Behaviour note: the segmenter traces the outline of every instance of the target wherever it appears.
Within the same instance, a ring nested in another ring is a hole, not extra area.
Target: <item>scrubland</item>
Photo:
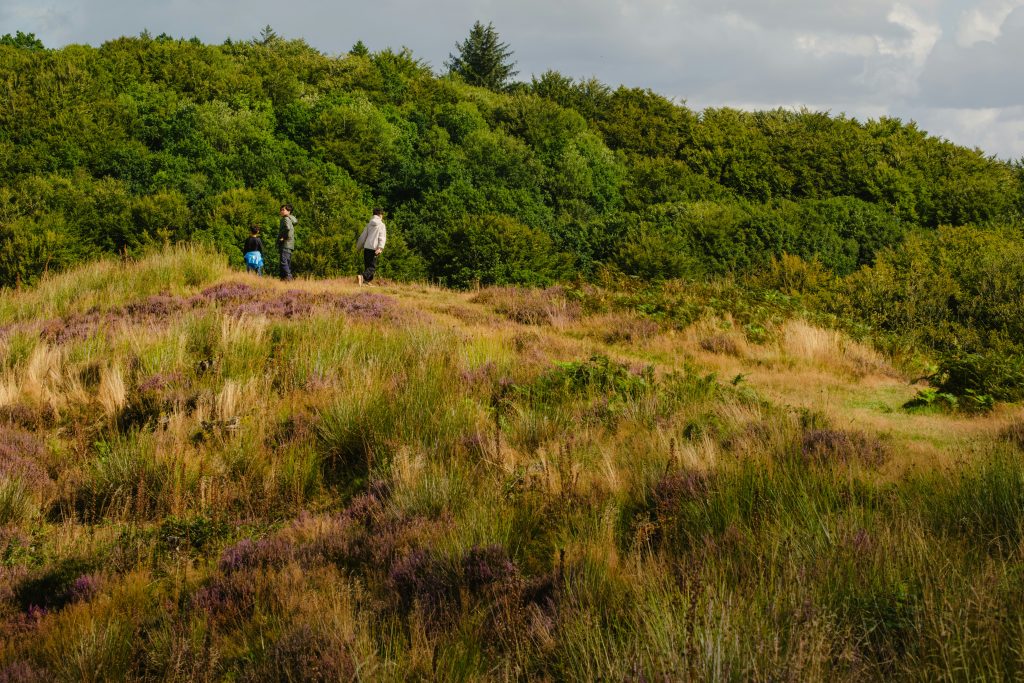
[[[221,256],[181,247],[132,262],[106,261],[45,279],[34,289],[5,293],[0,303],[0,681],[207,680],[1005,680],[1024,674],[1024,420],[1016,403],[971,415],[904,409],[919,390],[905,362],[797,312],[740,325],[725,306],[709,306],[688,325],[629,307],[598,286],[453,291],[411,283],[359,288],[347,280],[277,281],[231,271]]]

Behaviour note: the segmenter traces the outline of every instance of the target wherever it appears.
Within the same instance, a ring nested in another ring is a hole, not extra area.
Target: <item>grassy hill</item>
[[[0,299],[0,680],[724,680],[1002,679],[1022,675],[1024,427],[1020,405],[1004,404],[978,417],[902,408],[920,390],[899,362],[785,305],[767,306],[755,321],[725,281],[673,292],[697,313],[681,317],[632,305],[629,292],[594,285],[456,292],[413,283],[359,288],[350,279],[280,282],[231,271],[222,255],[183,247],[135,261],[104,261],[57,276]]]

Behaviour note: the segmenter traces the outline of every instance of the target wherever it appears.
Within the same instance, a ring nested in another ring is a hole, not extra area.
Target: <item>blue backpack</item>
[[[251,251],[244,254],[244,259],[247,265],[254,268],[263,268],[263,257],[260,251]]]

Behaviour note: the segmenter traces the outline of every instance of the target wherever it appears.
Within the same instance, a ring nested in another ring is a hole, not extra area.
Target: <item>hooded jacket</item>
[[[365,227],[358,240],[356,245],[358,249],[368,249],[375,250],[384,248],[386,241],[386,227],[381,217],[374,215]]]

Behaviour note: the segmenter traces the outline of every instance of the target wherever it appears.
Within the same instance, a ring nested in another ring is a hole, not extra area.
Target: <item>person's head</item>
[[[288,204],[283,204],[280,209],[280,214],[283,216],[287,216],[291,214],[293,210],[292,205]]]
[[[258,225],[256,224],[251,224],[249,229],[250,235],[255,236],[259,234],[260,230]]]
[[[373,211],[373,215],[378,217],[382,217],[383,215],[383,210],[380,208],[374,208]]]

